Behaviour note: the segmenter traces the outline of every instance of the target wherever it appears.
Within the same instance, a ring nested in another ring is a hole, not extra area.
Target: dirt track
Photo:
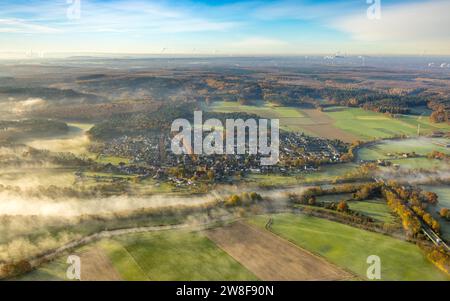
[[[252,272],[262,280],[339,280],[352,278],[352,275],[320,258],[265,230],[258,229],[243,222],[236,222],[231,225],[206,231],[207,236],[231,256]]]
[[[79,254],[81,261],[81,281],[118,281],[122,280],[120,275],[114,267],[109,259],[104,252],[100,249],[95,247]]]

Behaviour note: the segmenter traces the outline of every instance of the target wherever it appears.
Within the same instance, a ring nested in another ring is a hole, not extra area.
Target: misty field
[[[441,144],[446,144],[450,143],[448,139],[434,139],[422,137],[420,138],[396,140],[382,141],[373,145],[363,148],[358,151],[358,158],[362,160],[388,159],[399,154],[414,152],[419,155],[427,155],[433,151],[437,151],[450,154],[450,148],[443,147]]]
[[[440,160],[424,158],[409,158],[405,159],[400,159],[388,160],[394,164],[398,164],[401,168],[406,169],[422,169],[440,171],[446,171],[450,170],[450,166],[447,162]]]
[[[52,137],[31,139],[25,142],[26,144],[34,148],[48,150],[54,152],[70,152],[79,155],[87,153],[87,148],[90,142],[88,137],[86,133],[89,129],[93,127],[93,124],[87,123],[68,123],[69,129],[68,133],[64,135]]]
[[[76,178],[74,174],[76,170],[70,168],[48,167],[44,168],[40,167],[31,167],[29,168],[21,168],[19,169],[7,168],[0,170],[0,184],[5,186],[9,185],[24,188],[33,188],[39,186],[48,186],[52,185],[63,186],[70,186],[74,185]]]
[[[360,108],[330,107],[323,111],[335,121],[334,126],[352,134],[363,140],[368,140],[392,137],[402,135],[416,136],[418,124],[420,124],[421,134],[425,134],[440,130],[449,130],[450,126],[444,123],[438,124],[434,124],[429,121],[427,117],[423,117],[402,115],[396,118],[392,118],[384,114],[364,110]]]
[[[441,272],[430,262],[426,258],[419,248],[413,244],[376,233],[370,232],[327,220],[303,215],[285,214],[272,215],[273,220],[272,231],[276,234],[314,253],[324,257],[331,262],[355,273],[365,280],[368,265],[366,261],[369,255],[378,255],[381,259],[381,274],[382,280],[450,280],[450,278]],[[249,220],[249,222],[260,227],[264,228],[269,218],[268,216],[257,216]]]

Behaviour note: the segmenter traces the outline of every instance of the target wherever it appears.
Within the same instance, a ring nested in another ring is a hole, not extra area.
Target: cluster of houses
[[[297,133],[289,132],[281,134],[281,148],[280,150],[281,158],[291,159],[300,159],[304,162],[314,163],[315,162],[320,164],[327,163],[340,163],[342,154],[348,152],[348,145],[340,140],[330,140],[318,137],[313,137]]]
[[[195,185],[196,180],[203,179],[219,182],[231,182],[234,176],[238,175],[243,176],[250,173],[272,173],[287,174],[291,172],[316,169],[319,164],[332,163],[340,163],[342,155],[348,151],[348,145],[340,141],[307,136],[303,134],[283,132],[280,136],[280,161],[277,165],[261,166],[260,155],[175,155],[171,150],[171,140],[167,137],[159,137],[154,135],[124,136],[113,139],[103,145],[100,155],[124,157],[131,159],[129,164],[122,163],[116,166],[110,164],[104,167],[106,172],[117,172],[155,178],[169,180],[178,186],[189,185]],[[301,165],[294,165],[284,164],[290,160],[300,160]]]

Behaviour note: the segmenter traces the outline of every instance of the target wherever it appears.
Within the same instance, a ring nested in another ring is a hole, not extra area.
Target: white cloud
[[[9,33],[56,33],[61,32],[60,30],[47,26],[36,24],[31,23],[24,20],[16,19],[0,19],[0,32]]]
[[[356,15],[345,16],[331,22],[331,26],[350,34],[354,39],[362,41],[378,41],[411,42],[440,41],[448,43],[450,39],[450,20],[449,16],[450,10],[450,1],[432,1],[424,3],[409,3],[391,6],[383,6],[383,1],[381,1],[381,19],[370,20],[367,16],[365,11],[360,14]]]

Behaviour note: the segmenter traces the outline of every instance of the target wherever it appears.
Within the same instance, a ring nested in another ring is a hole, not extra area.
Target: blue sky
[[[253,0],[248,1],[226,0],[177,0],[51,0],[47,1],[27,0],[2,0],[0,4],[0,53],[30,51],[50,53],[63,52],[76,52],[176,54],[259,55],[331,54],[335,53],[364,54],[450,54],[450,19],[448,15],[450,8],[450,0],[409,1],[375,0],[380,2],[380,14],[368,16],[368,7],[375,7],[364,0],[331,1]],[[78,10],[77,1],[81,4]]]

